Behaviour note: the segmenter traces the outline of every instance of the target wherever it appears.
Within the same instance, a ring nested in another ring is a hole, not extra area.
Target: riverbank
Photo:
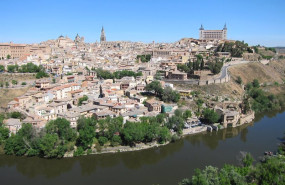
[[[89,155],[78,157],[69,157],[58,160],[54,159],[49,160],[38,157],[23,157],[4,155],[0,155],[0,176],[2,180],[2,184],[24,184],[35,185],[39,184],[46,185],[52,184],[59,185],[63,182],[70,185],[77,185],[81,183],[88,184],[114,184],[114,178],[117,185],[128,185],[134,184],[138,185],[153,184],[173,185],[185,178],[194,175],[194,170],[198,168],[203,170],[207,164],[221,168],[226,164],[238,165],[237,156],[242,151],[246,151],[252,154],[256,160],[265,151],[274,151],[279,141],[277,137],[283,135],[285,128],[284,120],[285,116],[284,110],[263,113],[262,115],[256,113],[256,118],[253,123],[247,124],[234,128],[228,128],[210,133],[205,132],[186,136],[174,143],[170,143],[162,147],[154,147],[150,149],[132,152],[119,152],[115,154]],[[14,178],[10,178],[12,173]]]
[[[112,153],[129,152],[135,151],[139,151],[167,145],[172,142],[170,141],[168,141],[162,144],[159,144],[159,143],[155,141],[156,142],[146,143],[139,143],[134,146],[120,146],[110,147],[108,146],[104,147],[104,146],[99,148],[101,149],[96,149],[96,147],[87,154],[88,153],[82,154],[85,155],[95,155]],[[208,132],[208,127],[211,127],[208,125],[205,125],[201,126],[197,126],[193,128],[183,129],[181,136],[176,139],[181,139],[187,136],[192,135],[201,134],[207,132]],[[250,122],[252,122],[254,118],[254,112],[252,117],[252,113],[249,117],[250,117],[250,121],[246,116],[245,120],[247,120],[242,122],[244,124],[239,124],[235,127],[238,127]],[[72,152],[69,152],[64,155],[65,158],[75,157],[74,154],[73,150]],[[224,127],[220,127],[220,129],[227,129]],[[171,135],[175,135],[175,133]]]
[[[152,148],[157,147],[164,146],[170,143],[171,142],[166,142],[162,144],[160,144],[156,142],[152,142],[150,143],[141,143],[135,144],[137,145],[133,147],[129,146],[125,146],[107,147],[101,147],[99,150],[95,148],[88,154],[90,155],[96,155],[101,154],[114,153],[125,152],[138,151]],[[63,156],[66,157],[74,157],[73,152],[70,152]],[[83,154],[86,155],[88,155],[87,154]]]
[[[130,152],[135,151],[139,151],[167,145],[172,142],[170,141],[168,141],[162,144],[160,144],[155,141],[156,142],[146,143],[139,143],[132,147],[130,146],[124,146],[108,147],[110,146],[104,147],[100,147],[100,148],[98,151],[95,147],[89,154],[84,154],[81,156],[88,155],[95,155],[111,153]],[[181,139],[186,136],[204,133],[205,132],[207,132],[207,127],[205,126],[200,126],[193,129],[184,129],[182,135],[177,139]],[[73,152],[69,152],[64,155],[65,158],[75,157],[74,156]]]

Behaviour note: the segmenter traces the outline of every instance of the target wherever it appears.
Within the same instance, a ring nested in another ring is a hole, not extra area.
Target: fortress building
[[[202,24],[199,30],[200,34],[199,35],[199,39],[204,40],[227,40],[227,29],[226,24],[225,24],[223,29],[221,30],[204,30],[203,26]]]

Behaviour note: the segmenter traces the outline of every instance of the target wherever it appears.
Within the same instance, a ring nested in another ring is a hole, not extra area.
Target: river
[[[16,185],[52,185],[77,185],[81,184],[116,185],[149,185],[153,184],[168,185],[175,185],[184,178],[191,176],[196,168],[203,168],[208,165],[213,165],[221,168],[225,163],[232,164],[239,164],[238,160],[241,151],[246,151],[251,153],[256,160],[267,150],[276,150],[280,138],[285,131],[285,112],[271,112],[261,116],[256,116],[254,123],[247,124],[236,128],[230,128],[211,133],[203,133],[186,137],[176,142],[165,146],[139,151],[111,154],[93,155],[74,158],[59,159],[54,159],[50,160],[46,159],[9,156],[0,155],[0,179],[1,185],[11,184]]]

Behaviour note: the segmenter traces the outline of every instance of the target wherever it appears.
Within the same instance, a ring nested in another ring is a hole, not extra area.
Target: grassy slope
[[[36,79],[34,74],[28,74],[30,73],[22,74],[10,74],[4,73],[6,74],[1,73],[3,74],[0,74],[0,82],[4,82],[3,83],[7,82],[11,82],[13,80],[17,80],[15,81],[21,82],[30,80],[34,80]]]
[[[272,65],[271,63],[268,65],[264,65],[260,63],[256,62],[255,63],[245,64],[235,66],[229,69],[232,79],[235,80],[239,76],[241,77],[244,84],[251,82],[255,79],[258,79],[260,83],[273,83],[275,82],[282,83],[285,78],[284,75],[276,70]],[[279,66],[278,62],[273,62],[271,62],[276,64],[277,63]]]
[[[6,107],[8,103],[14,99],[14,98],[22,95],[26,92],[27,92],[28,88],[27,86],[27,88],[15,89],[0,89],[0,107]]]

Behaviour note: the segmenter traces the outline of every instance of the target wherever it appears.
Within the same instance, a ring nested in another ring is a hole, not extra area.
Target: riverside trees
[[[181,132],[184,124],[184,120],[192,115],[188,112],[175,111],[175,117],[167,119],[166,114],[160,114],[155,117],[141,117],[139,122],[127,122],[123,124],[123,117],[109,118],[97,120],[92,117],[90,118],[80,117],[77,122],[77,128],[73,129],[70,125],[70,122],[63,118],[58,118],[55,120],[49,121],[41,131],[37,130],[30,124],[23,124],[21,129],[15,134],[12,134],[9,138],[9,132],[7,128],[0,126],[0,144],[7,155],[16,155],[20,156],[24,155],[29,156],[37,156],[47,158],[61,158],[68,152],[72,152],[73,150],[75,156],[81,155],[85,153],[85,151],[90,151],[94,146],[99,147],[105,145],[111,146],[126,145],[134,146],[138,143],[144,142],[142,143],[155,142],[164,143],[171,140],[171,134],[170,129],[174,129]]]
[[[141,117],[139,121],[135,122],[127,121],[124,125],[123,117],[107,118],[98,120],[93,117],[80,117],[77,121],[77,128],[71,128],[69,121],[63,118],[58,118],[55,120],[49,121],[43,129],[38,130],[28,123],[22,125],[22,127],[16,134],[12,134],[9,138],[9,130],[1,125],[5,115],[0,115],[0,147],[3,148],[5,153],[9,155],[16,155],[20,156],[24,155],[29,156],[37,156],[47,158],[61,158],[67,153],[73,152],[75,157],[86,153],[90,153],[95,146],[98,151],[102,145],[111,146],[125,145],[134,146],[138,143],[146,143],[151,142],[166,143],[172,139],[171,130],[177,131],[178,135],[182,133],[185,121],[192,116],[191,111],[187,110],[186,111],[176,110],[174,116],[169,117],[165,114],[159,114],[154,117]],[[5,116],[19,118],[22,117],[20,113],[15,112]]]
[[[49,158],[53,158],[57,157],[59,158],[63,157],[66,152],[72,150],[74,145],[74,142],[76,138],[76,132],[70,127],[70,123],[66,120],[61,118],[59,118],[53,121],[50,121],[42,131],[38,132],[33,128],[31,124],[23,124],[22,128],[14,136],[14,134],[5,141],[5,145],[4,149],[6,154],[11,155],[20,155],[37,156]]]

